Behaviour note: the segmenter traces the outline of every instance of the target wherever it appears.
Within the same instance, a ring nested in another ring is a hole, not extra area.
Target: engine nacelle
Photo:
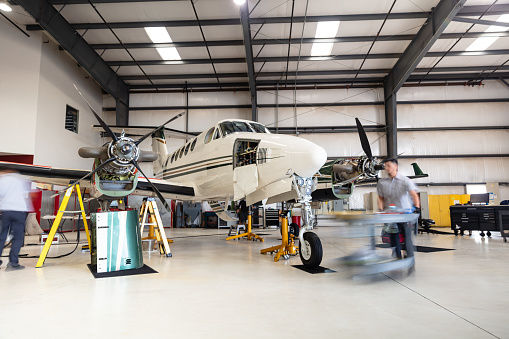
[[[353,193],[354,184],[358,183],[368,178],[375,178],[377,175],[379,170],[383,169],[383,165],[375,158],[370,159],[363,156],[355,159],[339,159],[334,162],[332,166],[331,176],[332,184],[332,190],[335,196],[340,199],[348,198]]]

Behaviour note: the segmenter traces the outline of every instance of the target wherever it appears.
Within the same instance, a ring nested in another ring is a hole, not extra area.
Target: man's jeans
[[[27,215],[27,212],[19,211],[2,211],[2,221],[0,233],[0,256],[2,252],[9,231],[9,229],[13,237],[11,248],[9,256],[9,261],[12,266],[16,266],[19,265],[18,256],[20,250],[24,243],[25,223]]]

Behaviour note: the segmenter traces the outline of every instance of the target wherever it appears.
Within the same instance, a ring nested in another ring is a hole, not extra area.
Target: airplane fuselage
[[[294,175],[302,177],[312,177],[326,161],[326,154],[324,149],[304,139],[292,136],[271,134],[261,125],[253,122],[240,120],[227,120],[220,122],[210,129],[202,133],[172,154],[164,154],[165,141],[160,138],[155,138],[153,142],[159,144],[157,150],[162,158],[160,163],[161,167],[155,166],[155,173],[157,178],[195,187],[195,200],[222,200],[234,196],[238,197],[237,191],[247,189],[248,194],[283,180],[287,180]],[[254,128],[250,131],[227,131],[223,124],[243,124],[248,127],[252,124],[256,124],[258,133]]]

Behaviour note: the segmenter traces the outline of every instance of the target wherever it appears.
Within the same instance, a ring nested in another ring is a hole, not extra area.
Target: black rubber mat
[[[417,253],[418,252],[429,253],[434,252],[449,251],[454,250],[456,249],[442,248],[433,247],[421,246],[416,246]]]
[[[310,268],[304,265],[292,265],[292,267],[296,268],[311,274],[326,273],[335,273],[336,271],[326,268],[319,266],[316,268]]]
[[[416,246],[416,249],[414,249],[418,252],[427,253],[437,252],[446,251],[456,250],[455,249],[441,248],[434,247],[420,246]],[[377,244],[376,247],[381,248],[390,248],[390,245],[388,244]]]
[[[94,278],[101,278],[114,277],[134,275],[148,274],[155,273],[159,273],[147,265],[145,265],[138,269],[132,269],[101,273],[97,273],[97,266],[95,265],[87,264],[88,267],[91,273],[93,274]]]

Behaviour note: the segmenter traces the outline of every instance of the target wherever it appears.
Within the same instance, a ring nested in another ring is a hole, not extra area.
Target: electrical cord
[[[80,237],[81,231],[78,231],[77,236],[76,245],[74,249],[68,253],[56,256],[47,256],[46,259],[56,259],[65,257],[70,255],[75,252],[78,247],[80,243]],[[19,254],[19,257],[28,258],[34,258],[36,259],[40,257],[38,256],[30,256],[27,254]],[[10,242],[3,246],[4,249],[12,243],[12,239]],[[38,244],[30,244],[26,246],[38,246]],[[8,255],[2,255],[1,257],[8,257]],[[67,243],[70,244],[75,244],[73,243]]]

